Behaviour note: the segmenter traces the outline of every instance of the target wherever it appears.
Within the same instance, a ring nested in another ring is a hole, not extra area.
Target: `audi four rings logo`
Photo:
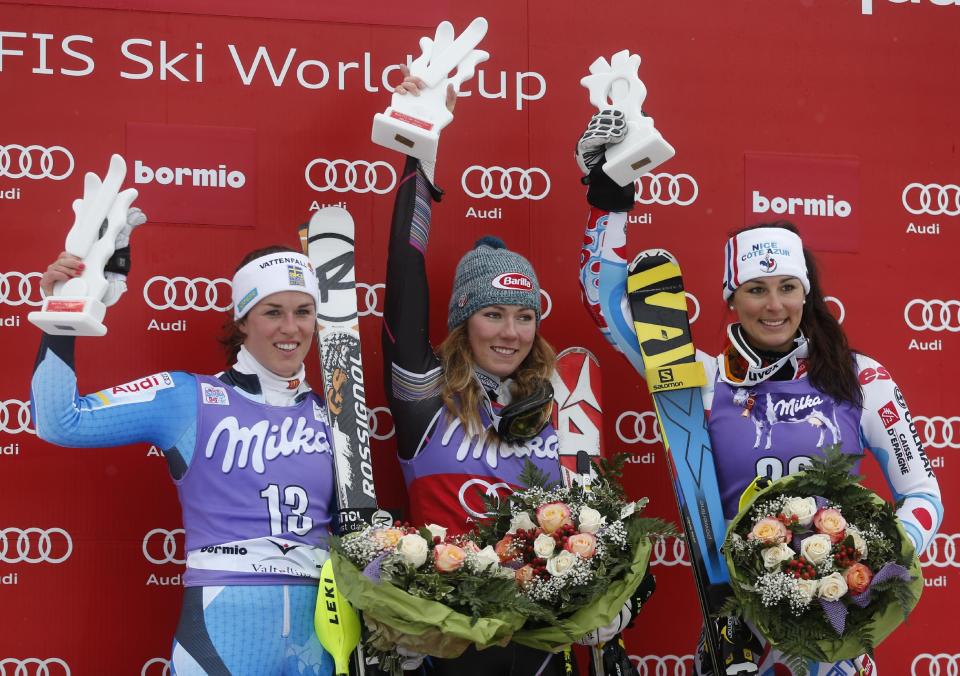
[[[929,330],[936,332],[944,331],[953,332],[960,332],[960,300],[945,300],[933,299],[929,300],[913,299],[904,308],[904,318],[907,326],[915,331]]]
[[[640,676],[685,676],[689,673],[694,673],[694,658],[692,654],[679,656],[675,655],[646,655],[642,656],[634,655],[628,656],[631,662],[637,670]]]
[[[180,528],[169,530],[161,528],[154,528],[145,535],[142,545],[143,554],[148,562],[158,565],[170,563],[179,564],[185,564],[185,559],[183,555],[183,543],[184,529]]]
[[[0,145],[0,177],[5,177],[13,179],[28,178],[37,180],[41,179],[62,180],[70,176],[74,168],[74,159],[71,153],[65,148],[61,146],[52,146],[48,148],[37,145],[24,146],[15,144]]]
[[[653,204],[686,206],[692,204],[698,196],[699,188],[695,179],[690,175],[685,173],[674,175],[666,173],[649,173],[640,177],[636,183],[636,202],[648,205]]]
[[[823,300],[827,303],[834,303],[837,307],[838,310],[837,315],[837,319],[838,323],[842,324],[845,318],[845,308],[842,302],[838,298],[830,296],[826,296]]]
[[[947,534],[943,533],[937,533],[926,550],[919,558],[922,566],[931,566],[937,568],[960,568],[960,561],[957,556],[958,542],[960,542],[960,533]]]
[[[923,184],[914,182],[907,185],[904,189],[902,195],[902,204],[907,211],[912,214],[944,215],[953,216],[960,215],[960,186],[952,184],[945,185],[935,184]]]
[[[651,555],[650,565],[661,565],[670,567],[675,566],[690,566],[690,562],[687,554],[687,549],[684,541],[679,538],[661,538],[656,540]]]
[[[30,427],[31,421],[31,411],[28,403],[20,400],[12,399],[0,401],[0,433],[16,434],[25,432],[29,434],[37,433]]]
[[[153,658],[144,663],[141,672],[141,676],[170,676],[170,662],[163,658],[157,658]]]
[[[41,273],[36,272],[25,273],[14,271],[0,273],[0,303],[14,306],[25,305],[37,307],[42,305],[42,295],[39,284]],[[38,280],[35,286],[32,280]]]
[[[312,189],[318,192],[332,191],[341,193],[345,192],[385,194],[391,191],[396,183],[396,173],[391,165],[383,161],[370,162],[363,160],[350,161],[342,159],[329,160],[324,158],[315,158],[307,165],[305,171],[305,180]]]
[[[517,200],[522,199],[541,200],[549,193],[551,185],[550,178],[546,171],[537,167],[527,168],[471,165],[462,174],[461,184],[464,192],[471,197],[476,198],[508,199]]]
[[[71,672],[69,666],[64,660],[57,658],[40,659],[36,658],[26,658],[22,659],[12,658],[0,659],[0,676],[70,676]]]
[[[43,563],[59,564],[65,561],[71,555],[73,548],[72,539],[68,532],[60,528],[44,529],[33,527],[23,529],[11,527],[0,529],[0,562],[7,563],[26,563],[30,564]]]
[[[552,298],[548,292],[545,289],[541,288],[540,291],[542,298],[543,303],[541,313],[541,321],[545,320],[550,314],[552,310]]]
[[[950,448],[956,449],[960,448],[960,416],[932,416],[928,417],[917,415],[913,419],[916,426],[922,437],[924,446],[937,449]]]
[[[700,312],[700,305],[699,301],[693,294],[689,292],[685,292],[686,300],[693,305],[693,310],[691,314],[688,309],[688,314],[690,314],[689,321],[690,324],[695,323],[699,316]]]
[[[954,654],[940,653],[936,654],[924,653],[916,655],[911,665],[911,672],[912,676],[957,676],[960,672],[960,654]]]
[[[363,297],[363,302],[364,308],[358,311],[358,316],[371,316],[383,317],[381,295],[385,288],[385,283],[380,283],[370,284],[359,282],[356,285],[358,292],[358,300]],[[358,307],[361,305],[358,301]]]
[[[368,409],[368,424],[371,438],[382,441],[392,438],[395,434],[395,429],[392,415],[388,408],[384,406],[379,406]],[[381,421],[385,421],[381,427]]]
[[[152,308],[158,310],[171,309],[181,311],[189,310],[206,311],[210,310],[227,311],[232,305],[232,289],[230,280],[223,278],[208,279],[203,277],[191,278],[177,276],[172,278],[156,275],[147,280],[143,288],[144,301]]]
[[[619,439],[626,444],[644,443],[648,445],[658,443],[661,439],[655,413],[651,411],[638,412],[634,411],[625,411],[618,416],[616,423],[616,429]]]

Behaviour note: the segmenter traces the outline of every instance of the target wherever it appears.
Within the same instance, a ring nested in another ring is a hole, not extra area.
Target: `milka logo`
[[[803,395],[804,397],[779,400],[774,403],[774,412],[778,417],[787,416],[794,416],[802,411],[819,405],[823,403],[822,399],[818,396]]]
[[[221,420],[214,429],[208,440],[205,451],[206,458],[213,458],[219,440],[222,435],[226,436],[222,466],[222,472],[229,473],[235,466],[241,470],[250,465],[257,474],[265,473],[265,462],[299,453],[331,453],[329,442],[324,435],[309,427],[307,419],[303,417],[298,417],[294,426],[294,420],[287,416],[280,425],[270,425],[270,421],[260,421],[251,428],[241,427],[233,415]]]
[[[528,441],[524,445],[506,443],[496,439],[490,439],[485,432],[478,435],[464,435],[460,420],[454,419],[445,431],[440,444],[445,447],[449,446],[456,430],[460,430],[462,436],[456,452],[457,461],[462,462],[469,458],[482,460],[493,469],[497,469],[500,459],[506,460],[513,457],[524,458],[532,457],[558,459],[558,438],[556,433],[552,433],[545,439],[541,437],[536,437]]]

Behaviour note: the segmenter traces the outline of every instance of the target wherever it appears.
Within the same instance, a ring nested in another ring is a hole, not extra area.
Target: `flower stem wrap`
[[[557,652],[567,648],[573,642],[587,633],[610,623],[636,590],[646,574],[652,547],[650,538],[637,529],[632,529],[629,540],[633,553],[630,565],[625,575],[621,578],[611,582],[605,592],[593,603],[558,621],[557,625],[539,626],[532,624],[525,625],[513,635],[514,642],[536,649],[552,652]]]
[[[442,603],[414,596],[388,582],[374,582],[338,551],[332,548],[331,556],[339,589],[356,609],[363,611],[364,621],[373,632],[372,640],[375,647],[385,650],[400,645],[411,650],[441,658],[452,658],[461,655],[471,643],[482,649],[495,645],[506,645],[526,618],[514,613],[505,613],[473,620],[470,616],[455,611]]]
[[[855,485],[858,477],[841,475],[826,485],[821,485],[819,492],[828,499],[842,504],[841,491],[849,499],[852,490],[867,493],[867,501],[885,509],[899,539],[898,562],[892,563],[891,570],[901,569],[905,573],[899,578],[907,581],[908,599],[902,604],[897,602],[872,603],[866,608],[855,605],[857,598],[851,598],[847,604],[840,601],[830,602],[844,617],[830,617],[833,629],[817,638],[804,634],[809,628],[802,616],[787,621],[773,610],[763,608],[754,595],[749,571],[738,568],[733,549],[729,544],[734,533],[742,532],[751,522],[751,509],[756,502],[782,495],[802,495],[809,491],[810,483],[802,472],[778,480],[756,495],[740,511],[729,526],[724,550],[733,588],[739,608],[773,646],[786,654],[823,662],[836,662],[855,658],[866,653],[872,654],[874,648],[896,629],[918,602],[924,586],[921,567],[911,541],[888,505],[882,498],[863,486]],[[868,613],[854,632],[849,629],[848,612]],[[814,604],[818,613],[821,604]]]

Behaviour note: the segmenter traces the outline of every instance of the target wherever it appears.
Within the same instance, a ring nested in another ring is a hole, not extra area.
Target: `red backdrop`
[[[326,3],[184,2],[46,2],[26,4],[0,0],[0,210],[5,245],[0,250],[0,331],[3,341],[0,423],[0,614],[0,673],[99,674],[163,674],[177,616],[183,549],[175,492],[158,451],[144,446],[91,450],[60,449],[37,440],[25,405],[38,332],[25,317],[39,302],[38,274],[62,247],[85,171],[105,172],[111,152],[123,153],[150,223],[135,232],[130,292],[108,315],[109,336],[79,341],[80,389],[89,392],[161,370],[216,371],[224,365],[215,336],[230,298],[224,280],[245,251],[272,242],[296,243],[296,227],[321,205],[343,203],[355,217],[368,400],[375,413],[377,489],[385,506],[401,506],[404,498],[380,382],[379,332],[386,242],[399,157],[368,141],[372,116],[390,103],[383,81],[399,81],[389,67],[414,53],[417,39],[446,17],[461,29],[476,13],[457,2],[410,9],[379,1],[327,9]],[[586,209],[571,150],[592,110],[579,81],[594,58],[626,48],[643,56],[640,73],[650,91],[645,106],[678,155],[643,182],[630,231],[630,251],[661,245],[677,253],[687,274],[696,341],[705,350],[718,350],[727,316],[719,295],[724,236],[743,222],[779,217],[791,198],[823,199],[828,211],[793,214],[818,252],[828,292],[853,344],[884,362],[905,392],[945,493],[946,521],[925,561],[928,588],[914,616],[877,651],[885,674],[925,674],[956,667],[960,657],[952,616],[959,594],[954,450],[960,447],[960,398],[949,384],[960,372],[948,355],[960,348],[960,288],[953,255],[960,243],[957,109],[960,3],[942,0],[691,0],[681,3],[617,0],[601,3],[484,2],[490,29],[482,47],[490,53],[442,136],[437,179],[448,195],[435,209],[428,269],[435,296],[432,335],[442,337],[451,275],[458,257],[480,235],[493,232],[532,259],[552,306],[542,329],[558,349],[579,344],[596,352],[604,372],[606,448],[633,454],[627,477],[631,493],[651,497],[650,513],[677,520],[646,388],[597,333],[579,303],[576,270]],[[657,593],[626,642],[644,675],[688,672],[699,620],[692,580],[680,542],[656,550]],[[491,167],[526,169],[532,179],[528,192],[482,193],[480,178]],[[177,168],[217,168],[216,186],[176,185]],[[883,485],[876,464],[866,463],[871,485]]]

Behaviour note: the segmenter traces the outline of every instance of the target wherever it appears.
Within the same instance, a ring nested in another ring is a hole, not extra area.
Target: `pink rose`
[[[595,553],[597,539],[593,534],[587,533],[578,533],[569,537],[564,545],[564,549],[586,559],[593,557]]]
[[[466,557],[466,552],[461,548],[455,545],[449,544],[438,544],[434,550],[434,564],[436,569],[441,572],[452,572],[460,568],[463,564]]]
[[[859,563],[854,563],[844,572],[846,584],[847,583],[850,594],[859,594],[866,590],[873,576],[872,572],[866,565]]]
[[[783,543],[789,543],[792,538],[792,534],[780,520],[772,517],[767,517],[758,521],[748,535],[748,539],[753,540],[758,540],[765,545],[775,545]]]
[[[817,531],[830,537],[832,543],[836,544],[844,539],[847,522],[838,510],[831,508],[825,508],[817,511],[813,518],[813,525]]]
[[[518,585],[522,585],[532,580],[535,574],[534,568],[530,565],[525,565],[516,571],[515,572],[515,579]]]
[[[537,521],[545,533],[551,534],[566,525],[573,525],[572,513],[569,507],[565,504],[561,502],[552,502],[540,506],[536,511]]]
[[[507,563],[517,558],[518,554],[517,550],[513,543],[513,536],[508,534],[495,544],[494,548],[502,564],[503,563]]]

